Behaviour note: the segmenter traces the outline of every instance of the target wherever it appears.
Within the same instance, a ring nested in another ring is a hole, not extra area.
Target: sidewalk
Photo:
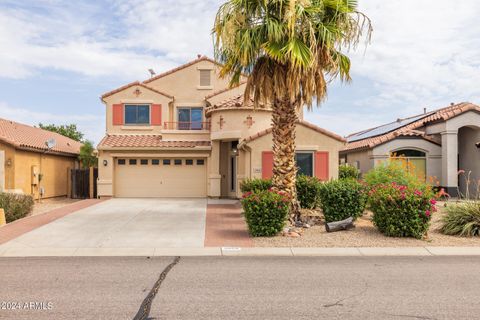
[[[379,247],[337,248],[293,248],[239,247],[206,247],[204,248],[14,248],[0,249],[0,257],[74,257],[82,256],[86,257],[101,256],[140,256],[149,257],[172,256],[287,256],[293,257],[300,256],[346,256],[350,257],[354,256],[358,257],[381,256],[480,256],[480,247],[405,247],[391,248]]]

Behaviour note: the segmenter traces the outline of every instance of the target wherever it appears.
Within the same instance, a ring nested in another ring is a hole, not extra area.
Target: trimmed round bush
[[[447,235],[456,235],[468,237],[476,236],[480,236],[480,202],[476,201],[468,201],[463,203],[453,204],[449,204],[446,208],[446,215],[442,219],[442,223],[441,232]]]
[[[335,180],[323,183],[320,188],[320,206],[323,212],[326,223],[343,220],[351,216],[354,220],[363,215],[367,200],[367,194],[363,185],[354,179],[346,179],[344,180]]]
[[[241,201],[249,231],[251,235],[256,237],[261,236],[274,236],[283,229],[289,212],[289,198],[281,192],[276,192],[269,190],[254,193],[250,192],[245,193]]]
[[[339,179],[358,179],[360,175],[360,171],[356,168],[347,164],[344,164],[339,166]]]
[[[272,181],[269,179],[260,179],[256,178],[254,179],[247,179],[243,181],[240,185],[240,189],[242,193],[253,192],[264,191],[269,190],[272,186]]]
[[[322,183],[319,179],[315,177],[311,177],[303,175],[297,177],[296,187],[298,200],[300,204],[301,208],[308,209],[314,209],[318,207],[320,203],[320,196],[319,191]]]
[[[420,190],[415,186],[404,186],[394,182],[387,184],[379,184],[369,191],[369,206],[373,213],[373,222],[380,232],[387,236],[396,237],[411,237],[420,239],[425,235],[428,230],[432,213],[436,211],[435,200],[433,197],[433,192],[426,187]]]
[[[8,223],[24,217],[28,215],[31,211],[33,207],[34,203],[33,197],[29,195],[18,194],[10,193],[0,193],[0,208],[4,208],[6,221]]]

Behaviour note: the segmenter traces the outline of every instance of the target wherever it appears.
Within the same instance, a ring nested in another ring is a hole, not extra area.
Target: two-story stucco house
[[[468,175],[470,171],[471,184],[469,190],[471,194],[476,194],[477,185],[480,180],[480,106],[470,103],[458,103],[442,108],[403,119],[399,119],[390,123],[349,135],[347,144],[340,154],[342,161],[350,164],[360,169],[363,174],[385,160],[393,156],[401,156],[420,174],[427,178],[434,177],[452,196],[456,196],[459,190],[464,196],[467,192],[467,185],[465,177],[459,175],[459,171],[464,170]]]
[[[99,164],[98,195],[102,197],[228,197],[240,197],[239,185],[245,178],[268,177],[272,175],[273,156],[272,152],[271,111],[268,107],[254,109],[251,101],[242,101],[246,78],[236,88],[229,88],[228,79],[222,79],[218,76],[221,65],[208,58],[199,56],[196,60],[142,82],[134,82],[105,94],[101,98],[106,107],[106,135],[98,146]],[[304,121],[301,113],[297,129],[297,162],[301,173],[318,177],[323,180],[337,177],[339,151],[346,141],[341,137]]]

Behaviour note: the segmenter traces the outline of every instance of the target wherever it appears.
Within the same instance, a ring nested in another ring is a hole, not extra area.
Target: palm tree
[[[310,110],[315,101],[318,106],[326,97],[328,83],[339,76],[342,81],[350,81],[350,59],[342,52],[356,47],[364,36],[368,42],[372,30],[369,18],[357,10],[357,2],[350,0],[229,0],[220,7],[217,13],[213,31],[215,44],[215,58],[222,63],[221,76],[231,76],[231,86],[238,84],[242,74],[248,75],[244,100],[253,99],[256,106],[269,103],[272,107],[272,125],[274,161],[273,170],[273,185],[277,190],[288,193],[292,202],[291,220],[297,220],[299,208],[296,193],[295,130],[299,109],[306,105]]]

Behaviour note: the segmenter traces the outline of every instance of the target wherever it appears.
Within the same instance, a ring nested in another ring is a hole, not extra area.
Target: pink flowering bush
[[[256,192],[245,192],[241,201],[249,231],[252,236],[274,236],[283,229],[289,212],[289,207],[290,199],[285,193],[273,191],[270,187],[270,189]]]
[[[378,185],[371,188],[369,192],[369,206],[373,213],[373,223],[380,231],[387,236],[398,237],[412,237],[420,239],[427,233],[432,215],[436,210],[436,201],[432,190],[427,184],[420,188],[418,185],[410,186],[405,186],[392,182]]]

